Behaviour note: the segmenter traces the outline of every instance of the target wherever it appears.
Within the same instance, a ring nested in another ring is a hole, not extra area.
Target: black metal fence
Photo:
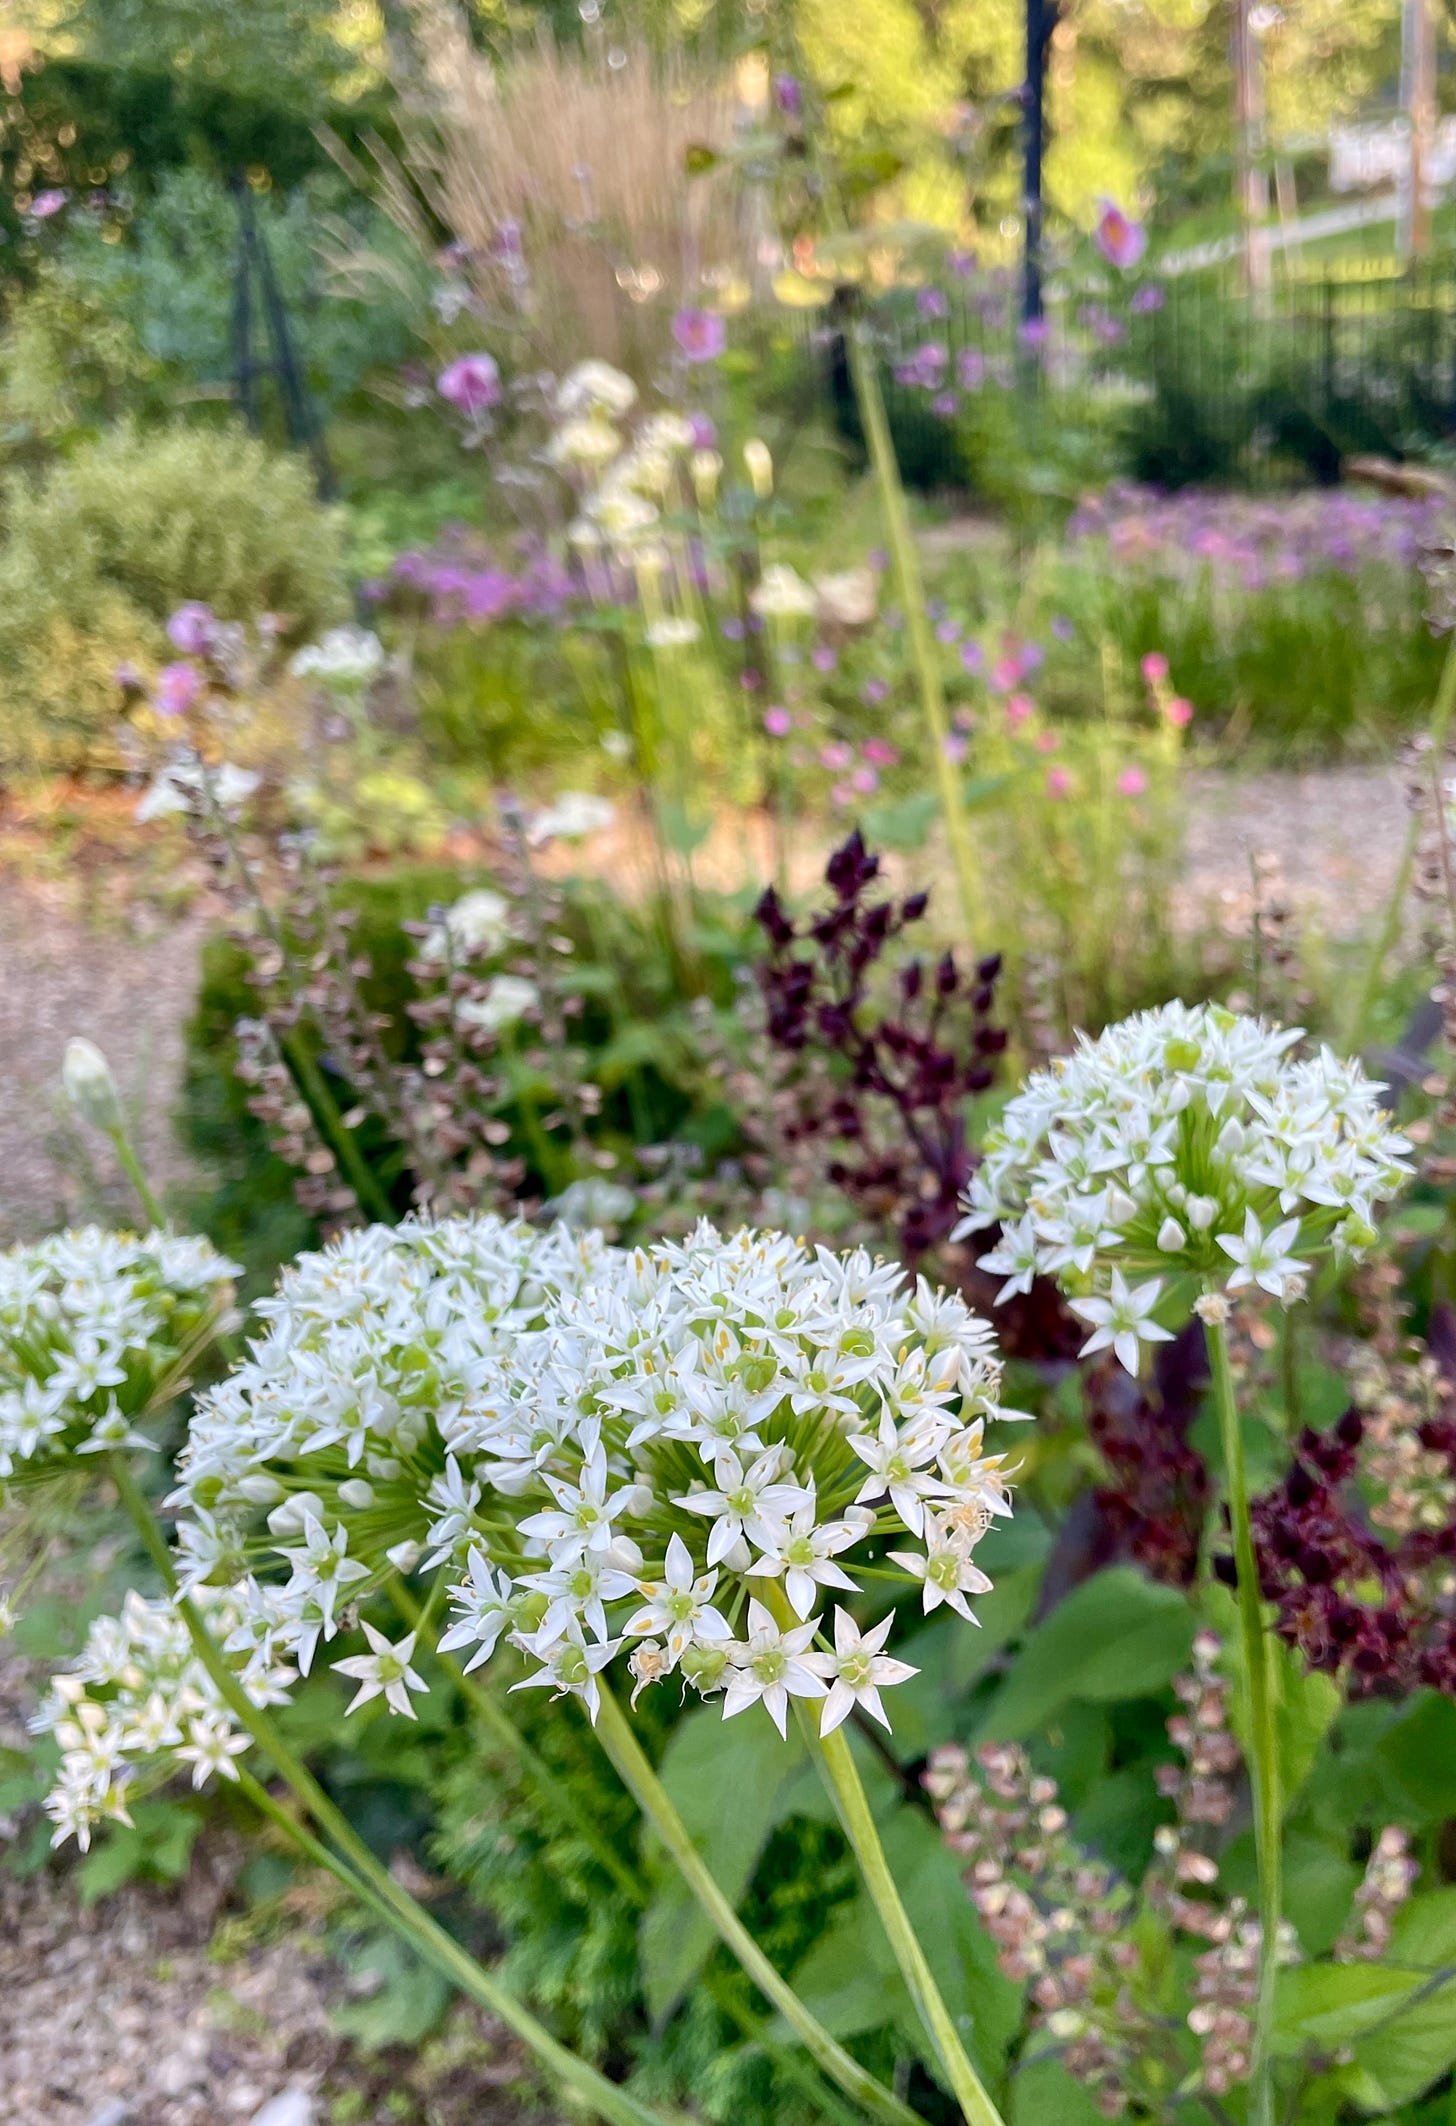
[[[907,479],[925,487],[974,485],[975,438],[1012,406],[1024,430],[1071,420],[1102,423],[1124,471],[1171,486],[1194,480],[1334,478],[1342,461],[1356,452],[1403,457],[1456,441],[1456,261],[1454,256],[1396,273],[1379,263],[1314,275],[1282,274],[1263,298],[1245,295],[1230,273],[1211,271],[1137,285],[1051,286],[1045,320],[1030,331],[1017,319],[1009,278],[894,293],[875,305],[887,400]],[[847,434],[856,430],[833,310],[807,313],[793,334],[818,392]]]

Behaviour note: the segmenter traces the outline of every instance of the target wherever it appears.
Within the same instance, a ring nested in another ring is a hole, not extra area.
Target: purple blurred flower
[[[944,645],[952,645],[960,639],[962,631],[959,623],[948,618],[939,622],[935,629],[936,639]]]
[[[698,450],[712,450],[717,444],[717,431],[715,423],[706,413],[694,412],[687,417],[692,430],[694,448]]]
[[[977,270],[977,256],[974,251],[958,249],[948,253],[947,264],[949,271],[958,278],[966,278]]]
[[[821,765],[832,772],[838,772],[849,767],[853,758],[853,752],[849,745],[841,741],[830,741],[821,747],[819,757]]]
[[[168,717],[181,717],[192,709],[204,691],[204,679],[197,667],[190,663],[176,662],[167,665],[158,673],[153,693],[153,704],[159,714]]]
[[[1164,307],[1166,300],[1165,292],[1161,285],[1149,282],[1138,288],[1131,297],[1130,308],[1132,313],[1142,315],[1155,313]]]
[[[720,314],[693,307],[685,307],[677,312],[672,322],[673,336],[681,353],[689,363],[698,364],[716,360],[724,353],[727,341],[726,321]]]
[[[1036,351],[1045,347],[1050,342],[1051,328],[1049,320],[1043,315],[1024,318],[1018,327],[1018,337],[1022,345],[1029,350]]]
[[[889,694],[889,685],[882,679],[873,677],[865,682],[862,691],[862,698],[868,705],[879,705],[887,699]]]
[[[796,77],[788,73],[780,73],[774,77],[773,88],[774,101],[781,115],[791,120],[797,120],[802,116],[803,102],[801,86]]]
[[[1054,615],[1050,622],[1050,631],[1055,639],[1064,642],[1069,642],[1075,639],[1075,627],[1071,619],[1063,615]]]
[[[1147,788],[1147,777],[1145,772],[1139,765],[1130,765],[1119,773],[1116,780],[1116,788],[1119,794],[1130,797],[1143,795]]]
[[[916,306],[920,315],[928,319],[943,319],[948,315],[949,307],[948,301],[943,291],[935,287],[925,287],[918,292]]]
[[[959,404],[958,395],[953,391],[945,391],[936,394],[931,402],[933,413],[942,418],[951,418],[956,414]]]
[[[218,621],[210,606],[200,601],[187,601],[172,613],[167,623],[166,632],[173,646],[185,656],[208,656],[217,641]]]
[[[865,741],[861,749],[863,759],[875,767],[891,767],[897,764],[899,757],[898,749],[884,738],[873,737]]]
[[[876,793],[879,786],[879,775],[872,766],[860,766],[853,771],[849,779],[851,788],[857,795],[866,796]]]
[[[979,642],[972,640],[965,643],[961,648],[960,657],[963,668],[972,675],[980,675],[985,670],[985,654],[982,646]]]
[[[1104,197],[1099,203],[1099,214],[1093,233],[1093,240],[1106,259],[1119,270],[1126,271],[1137,265],[1146,250],[1147,238],[1144,227],[1124,213],[1111,199]]]
[[[746,634],[745,622],[737,616],[727,616],[721,622],[721,632],[724,638],[733,642],[742,642]]]
[[[765,710],[763,717],[763,727],[768,735],[775,738],[787,736],[791,728],[791,718],[789,712],[785,707],[776,705]]]
[[[830,644],[817,643],[811,653],[811,661],[818,672],[827,674],[837,668],[838,654]]]
[[[952,765],[961,765],[967,757],[969,748],[969,740],[967,736],[957,731],[947,735],[944,741],[944,756]]]
[[[52,218],[64,208],[70,194],[63,188],[46,188],[34,196],[29,210],[30,218],[36,221],[42,221]]]
[[[500,395],[500,378],[497,363],[488,353],[479,352],[458,357],[438,375],[436,387],[441,397],[459,411],[469,415],[478,414],[498,402]]]

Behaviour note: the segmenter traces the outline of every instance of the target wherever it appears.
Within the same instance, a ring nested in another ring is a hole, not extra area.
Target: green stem
[[[461,1664],[435,1648],[435,1656],[479,1722],[503,1751],[513,1757],[541,1803],[571,1835],[579,1837],[611,1878],[619,1893],[630,1903],[640,1907],[645,1901],[641,1883],[574,1801],[567,1781],[553,1772],[501,1705],[491,1690],[465,1671]],[[419,1630],[424,1612],[403,1584],[396,1580],[389,1589],[396,1606],[411,1629]]]
[[[988,926],[978,871],[955,768],[946,751],[949,728],[941,678],[925,608],[925,594],[918,555],[908,517],[873,351],[865,345],[862,325],[852,320],[845,331],[853,382],[874,476],[879,488],[932,755],[939,794],[957,882],[968,944],[974,949],[984,949]]]
[[[395,1224],[394,1212],[382,1188],[363,1157],[353,1132],[348,1128],[318,1066],[298,1039],[280,1037],[279,1046],[321,1133],[339,1160],[360,1208],[380,1224]]]
[[[847,1739],[842,1728],[821,1739],[810,1714],[800,1722],[835,1801],[844,1828],[902,1974],[968,2126],[1004,2126],[1001,2117],[965,2051],[953,2019],[940,1992],[895,1884]]]
[[[1396,875],[1345,1032],[1342,1047],[1351,1053],[1357,1052],[1364,1038],[1386,964],[1397,939],[1420,840],[1421,820],[1419,813],[1411,813]],[[1456,705],[1456,632],[1452,632],[1427,728],[1430,741],[1437,757],[1444,743]]]
[[[271,1761],[276,1772],[349,1865],[325,1859],[323,1863],[471,1999],[507,2026],[593,2114],[618,2126],[663,2126],[658,2117],[569,2051],[410,1897],[362,1840],[279,1733],[270,1716],[250,1700],[214,1642],[192,1600],[178,1593],[175,1570],[160,1528],[123,1454],[109,1455],[110,1472],[131,1518],[189,1633],[193,1648],[229,1710]],[[249,1778],[250,1795],[257,1784]]]
[[[1281,1797],[1268,1646],[1265,1631],[1238,1407],[1225,1326],[1221,1321],[1209,1321],[1205,1328],[1219,1420],[1237,1575],[1237,1598],[1248,1695],[1248,1751],[1253,1792],[1261,1944],[1258,1992],[1255,2007],[1251,2072],[1250,2126],[1275,2126],[1271,2042],[1281,1907]]]
[[[164,1230],[167,1224],[166,1214],[147,1178],[124,1126],[119,1123],[117,1127],[108,1132],[118,1160],[137,1197],[143,1212],[155,1230]]]
[[[839,2045],[813,2016],[753,1940],[705,1862],[639,1744],[631,1726],[610,1690],[601,1684],[596,1733],[610,1759],[718,1933],[762,1994],[777,2008],[826,2077],[886,2126],[923,2126],[917,2115],[886,2089]]]

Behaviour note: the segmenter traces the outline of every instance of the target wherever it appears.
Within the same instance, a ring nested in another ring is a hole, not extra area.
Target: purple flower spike
[[[193,664],[182,662],[174,662],[162,668],[157,678],[153,699],[157,713],[167,717],[181,717],[192,709],[204,690],[203,676]]]
[[[188,601],[178,608],[168,620],[166,632],[173,646],[185,656],[208,656],[217,641],[218,621],[210,606],[200,601]]]

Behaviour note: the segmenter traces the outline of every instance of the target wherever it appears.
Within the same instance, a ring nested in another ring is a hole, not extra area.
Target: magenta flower
[[[825,675],[837,669],[838,659],[837,653],[831,645],[824,643],[817,643],[811,651],[811,662],[817,671]]]
[[[1060,743],[1059,734],[1052,730],[1045,730],[1038,734],[1034,742],[1037,750],[1043,753],[1049,753],[1057,750]]]
[[[61,188],[47,188],[36,194],[32,201],[29,211],[32,220],[43,221],[51,218],[62,210],[68,201],[68,192]]]
[[[1142,795],[1147,790],[1147,777],[1143,769],[1137,765],[1131,765],[1120,772],[1116,780],[1116,788],[1119,794],[1130,798]]]
[[[1031,697],[1021,692],[1012,694],[1006,701],[1005,710],[1008,722],[1014,730],[1018,728],[1032,716],[1035,710],[1035,703]]]
[[[863,760],[876,767],[888,768],[897,764],[899,757],[898,749],[891,743],[881,738],[875,737],[866,741],[861,748]]]
[[[1174,697],[1167,702],[1164,713],[1170,723],[1179,728],[1184,728],[1193,720],[1194,710],[1192,703],[1184,697]]]
[[[1163,653],[1154,651],[1146,654],[1141,661],[1141,673],[1148,686],[1157,686],[1166,681],[1169,675],[1169,665],[1167,657]]]
[[[168,717],[183,716],[194,707],[204,690],[203,676],[194,665],[184,662],[174,662],[162,668],[157,677],[153,697],[153,704],[159,714]]]
[[[973,640],[965,643],[961,648],[960,657],[963,668],[972,675],[980,675],[985,669],[985,654],[981,644]]]
[[[1156,283],[1146,283],[1134,292],[1129,306],[1132,314],[1143,315],[1155,313],[1164,307],[1166,299],[1164,288]]]
[[[1057,766],[1049,769],[1046,778],[1047,793],[1054,798],[1059,798],[1068,794],[1071,788],[1071,775],[1065,768]]]
[[[957,376],[962,389],[971,392],[978,391],[984,382],[986,371],[985,356],[977,349],[963,349],[957,358]]]
[[[919,291],[916,301],[916,306],[921,316],[932,319],[942,319],[948,316],[949,308],[948,301],[943,291],[935,287],[926,287]]]
[[[437,391],[445,401],[466,415],[477,415],[498,402],[501,388],[498,365],[488,353],[479,352],[459,357],[442,371],[437,380]]]
[[[1000,659],[992,668],[990,682],[996,691],[1005,692],[1015,688],[1024,675],[1024,669],[1020,659],[1015,656],[1007,656]]]
[[[1018,328],[1018,336],[1023,347],[1033,351],[1042,349],[1049,343],[1051,332],[1050,324],[1045,316],[1035,316],[1024,319]]]
[[[765,709],[763,716],[763,727],[768,735],[775,738],[782,738],[788,735],[791,728],[791,718],[788,710],[782,706],[776,705]]]
[[[187,601],[172,614],[167,623],[166,632],[174,647],[185,656],[208,656],[217,641],[218,621],[211,608],[201,601]]]
[[[1104,197],[1099,203],[1099,214],[1093,233],[1093,240],[1106,259],[1120,271],[1128,271],[1138,263],[1146,250],[1147,236],[1143,226],[1129,217],[1110,199]]]
[[[673,336],[681,353],[689,363],[698,364],[716,360],[725,352],[727,337],[726,321],[721,315],[698,308],[688,307],[678,311],[672,322]]]
[[[849,767],[853,759],[852,749],[842,741],[830,741],[821,748],[819,758],[823,767],[832,772],[839,772]]]
[[[850,787],[857,794],[863,796],[873,795],[879,788],[879,777],[877,772],[872,766],[860,766],[855,769],[850,777]]]
[[[802,116],[803,102],[801,87],[796,77],[786,72],[774,76],[773,89],[774,101],[781,115],[793,122]]]

